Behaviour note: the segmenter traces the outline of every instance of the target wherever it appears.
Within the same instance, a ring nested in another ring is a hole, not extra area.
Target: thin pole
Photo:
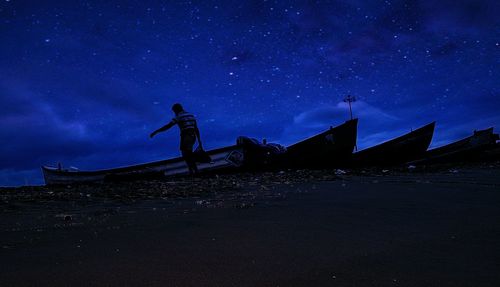
[[[351,121],[353,119],[352,112],[351,102],[349,102],[350,116]]]
[[[353,119],[352,108],[351,104],[356,101],[355,97],[354,97],[350,95],[348,95],[344,100],[344,102],[347,102],[349,106],[350,113],[350,117],[351,121]]]
[[[350,116],[350,120],[353,120],[352,107],[352,102],[354,102],[356,101],[355,97],[351,96],[352,95],[348,95],[346,96],[348,97],[344,98],[344,102],[347,102],[349,106]],[[357,144],[355,144],[355,147],[354,145],[356,152],[357,150]]]

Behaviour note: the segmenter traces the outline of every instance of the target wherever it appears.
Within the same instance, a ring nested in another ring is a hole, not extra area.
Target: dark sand
[[[202,180],[182,191],[183,199],[166,192],[141,193],[141,197],[131,195],[119,196],[90,188],[71,193],[57,191],[48,195],[39,194],[30,200],[26,190],[4,190],[0,208],[0,286],[455,286],[500,286],[500,168],[496,165],[442,170],[429,173],[378,171],[369,176],[324,170],[322,175],[298,176],[293,172],[271,174],[263,181],[258,175],[246,176],[243,183],[239,183],[237,176],[226,176],[220,190],[216,181],[207,192],[195,192]],[[50,192],[44,188],[36,192]]]

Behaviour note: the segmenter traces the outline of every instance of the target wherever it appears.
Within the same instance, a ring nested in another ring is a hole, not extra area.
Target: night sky
[[[423,1],[227,1],[32,1],[0,0],[0,185],[41,184],[42,180],[40,165],[60,163],[82,169],[104,168],[163,159],[179,155],[177,127],[150,140],[150,132],[172,119],[171,105],[178,101],[197,117],[206,149],[233,144],[237,136],[244,135],[288,144],[349,119],[348,107],[341,100],[349,93],[359,100],[353,105],[354,115],[359,118],[358,146],[362,148],[404,133],[436,119],[437,126],[432,145],[436,146],[470,135],[473,130],[500,125],[499,63],[500,22],[498,1],[427,0]]]

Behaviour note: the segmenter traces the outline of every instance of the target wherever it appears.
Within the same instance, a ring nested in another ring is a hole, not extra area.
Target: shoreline
[[[78,190],[76,186],[69,190],[36,191],[35,197],[29,190],[2,192],[0,219],[0,285],[7,286],[318,286],[496,286],[500,280],[498,269],[500,230],[500,165],[489,164],[449,168],[431,172],[405,172],[392,169],[367,170],[363,173],[325,171],[283,172],[222,176],[212,180],[208,189],[185,193],[208,179],[181,184],[175,193],[164,183],[148,183],[156,188],[164,184],[164,190],[122,192],[129,184],[119,190]],[[131,185],[136,188],[145,183],[136,183]]]

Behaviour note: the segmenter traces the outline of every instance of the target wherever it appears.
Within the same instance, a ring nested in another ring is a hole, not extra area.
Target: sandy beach
[[[334,170],[324,171],[287,171],[259,174],[224,175],[208,178],[183,179],[165,182],[141,182],[116,185],[85,187],[37,187],[0,190],[0,286],[499,286],[500,279],[500,163],[487,164],[426,171],[385,170],[355,171]]]

